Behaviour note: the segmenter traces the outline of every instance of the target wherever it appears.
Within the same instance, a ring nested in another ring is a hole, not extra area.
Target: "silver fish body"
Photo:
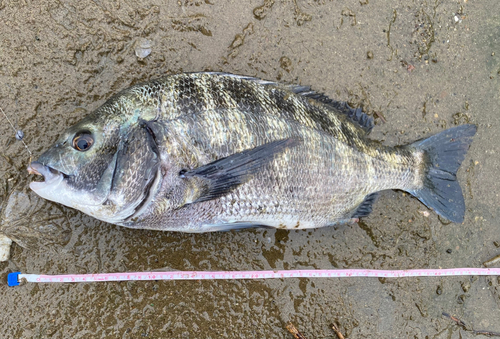
[[[32,172],[44,175],[46,182],[33,182],[30,187],[43,197],[80,210],[101,220],[127,227],[188,232],[205,232],[255,226],[295,229],[321,227],[355,220],[369,214],[376,192],[388,189],[400,189],[411,193],[439,214],[455,222],[463,221],[465,206],[456,173],[476,131],[475,125],[463,125],[407,146],[387,147],[366,137],[373,126],[373,121],[363,113],[312,91],[309,87],[285,85],[253,78],[222,73],[192,73],[169,76],[124,90],[63,134],[56,143],[28,168]]]

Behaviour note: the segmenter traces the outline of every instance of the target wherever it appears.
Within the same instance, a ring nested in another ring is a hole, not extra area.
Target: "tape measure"
[[[173,280],[234,280],[271,279],[300,278],[337,278],[360,277],[391,278],[416,277],[466,276],[477,276],[481,275],[490,276],[500,276],[500,268],[453,268],[451,269],[427,269],[405,270],[381,270],[359,269],[330,269],[320,270],[316,269],[312,270],[307,269],[301,270],[274,270],[252,271],[176,271],[154,272],[134,272],[112,273],[82,274],[49,275],[33,274],[23,274],[20,272],[15,272],[8,274],[8,286],[18,286],[20,281],[24,280],[28,282],[43,283],[63,283],[121,281]]]

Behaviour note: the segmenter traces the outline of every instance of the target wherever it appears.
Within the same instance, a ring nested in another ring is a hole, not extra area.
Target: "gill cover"
[[[140,121],[135,125],[129,129],[120,142],[116,156],[115,172],[111,183],[110,192],[107,201],[103,204],[114,206],[114,214],[109,216],[105,221],[113,223],[121,223],[137,217],[147,208],[154,195],[154,193],[159,186],[161,179],[159,151],[155,141],[155,137],[152,131],[144,121]]]

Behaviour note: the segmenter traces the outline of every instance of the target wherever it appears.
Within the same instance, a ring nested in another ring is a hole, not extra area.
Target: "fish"
[[[378,192],[390,189],[407,191],[439,215],[455,223],[464,222],[465,203],[456,174],[471,144],[477,128],[472,124],[459,125],[408,145],[389,147],[367,137],[374,126],[373,118],[343,102],[333,100],[307,86],[286,84],[245,76],[216,72],[178,73],[135,85],[116,94],[93,112],[62,133],[54,145],[29,164],[28,172],[43,176],[43,180],[30,182],[30,188],[41,197],[81,211],[102,221],[131,228],[200,233],[254,227],[265,227],[291,229],[307,229],[354,222],[370,214]]]

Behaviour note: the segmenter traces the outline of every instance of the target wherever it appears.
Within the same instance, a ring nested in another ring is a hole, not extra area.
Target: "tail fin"
[[[449,129],[423,140],[418,141],[408,146],[425,151],[428,164],[425,176],[423,188],[410,192],[428,207],[434,210],[440,215],[453,222],[459,223],[463,222],[465,210],[465,205],[461,189],[456,177],[456,173],[462,162],[476,132],[476,125],[468,124]]]

